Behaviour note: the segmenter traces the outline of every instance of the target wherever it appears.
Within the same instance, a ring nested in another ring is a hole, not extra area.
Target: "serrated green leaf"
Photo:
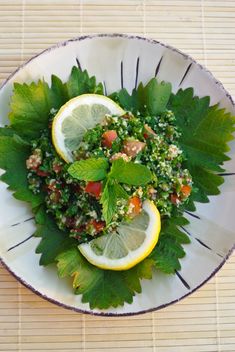
[[[56,258],[59,276],[64,277],[69,276],[73,277],[73,286],[76,294],[82,294],[82,302],[89,303],[91,309],[97,308],[102,309],[106,309],[110,307],[115,307],[122,306],[125,302],[132,303],[135,292],[141,292],[140,278],[150,278],[153,261],[149,259],[139,264],[135,267],[128,271],[122,271],[118,272],[107,270],[103,270],[93,266],[84,258],[76,247],[74,247],[62,253]]]
[[[137,91],[136,89],[133,90],[131,96],[125,88],[124,88],[118,92],[114,93],[110,95],[110,98],[115,101],[120,105],[122,106],[122,107],[125,111],[129,111],[135,114],[138,110],[141,105],[140,102],[138,95],[140,95],[137,93],[140,91],[140,87],[138,92]]]
[[[125,88],[121,90],[117,93],[112,94],[110,97],[120,104],[126,111],[130,111],[135,114],[139,111],[143,114],[157,115],[165,111],[168,102],[171,94],[171,84],[164,82],[158,82],[155,77],[148,82],[145,87],[141,82],[136,90],[135,88],[130,95]]]
[[[154,261],[154,266],[159,270],[167,274],[174,274],[176,270],[180,270],[181,267],[179,259],[185,257],[185,252],[181,244],[186,244],[190,243],[190,239],[186,233],[180,230],[179,226],[183,226],[189,224],[188,220],[181,215],[169,218],[162,221],[162,229],[160,235],[159,240],[156,246],[150,255],[149,258]]]
[[[28,140],[39,137],[42,129],[46,127],[48,122],[48,117],[51,107],[52,109],[51,100],[51,95],[49,87],[47,83],[43,81],[39,80],[37,84],[33,82],[29,85],[25,84],[14,83],[13,95],[11,99],[11,111],[9,115],[11,126],[20,136]]]
[[[72,177],[79,180],[90,181],[97,181],[102,180],[106,177],[108,168],[109,168],[109,164],[107,160],[103,158],[90,158],[84,160],[76,161],[69,167],[68,172]]]
[[[87,71],[80,71],[77,67],[73,67],[69,80],[65,85],[58,77],[53,75],[52,80],[51,87],[44,81],[40,80],[36,83],[24,84],[14,83],[13,95],[11,99],[11,111],[9,115],[11,126],[20,137],[29,141],[38,138],[41,134],[42,130],[48,127],[49,114],[52,108],[59,109],[66,101],[75,96],[85,93],[93,93],[102,94],[103,91],[102,84],[97,85],[94,77],[89,77]]]
[[[41,240],[39,244],[36,249],[36,253],[40,253],[41,255],[40,260],[40,264],[45,266],[49,264],[54,263],[57,256],[64,251],[69,249],[76,244],[76,240],[67,235],[69,234],[59,229],[54,220],[51,216],[46,213],[46,209],[42,205],[37,211],[35,215],[35,221],[37,225],[37,229],[35,233],[35,237],[41,237]]]
[[[220,193],[219,186],[224,182],[224,178],[214,173],[223,171],[221,165],[230,158],[225,154],[229,149],[227,143],[233,138],[232,133],[234,131],[235,119],[231,114],[222,109],[217,105],[209,107],[210,100],[209,97],[199,98],[193,96],[193,89],[189,88],[185,90],[180,89],[176,94],[172,94],[168,106],[175,114],[178,125],[182,131],[179,143],[185,154],[187,159],[183,166],[190,170],[194,183],[194,187],[198,189],[198,192],[192,192],[191,199],[186,207],[191,210],[196,209],[192,201],[209,202],[208,195],[215,195]]]
[[[63,83],[57,76],[53,75],[52,74],[51,81],[52,100],[52,102],[53,108],[58,109],[63,105],[69,100],[67,87],[66,83]]]
[[[36,195],[31,192],[28,188],[27,176],[26,161],[30,153],[30,147],[19,138],[17,139],[14,134],[10,136],[11,133],[9,128],[1,129],[0,144],[0,166],[5,172],[0,178],[4,182],[8,185],[10,190],[12,190],[15,198],[23,201],[30,202],[33,208],[36,207],[42,203],[44,199],[43,193]]]
[[[71,74],[67,83],[67,87],[68,95],[69,99],[70,99],[79,95],[87,93],[103,94],[103,87],[101,83],[97,84],[96,79],[93,75],[93,77],[89,77],[88,73],[86,70],[82,71],[77,67],[73,66]]]
[[[161,235],[158,244],[150,256],[150,258],[154,260],[155,266],[156,268],[164,273],[169,274],[174,274],[176,270],[180,270],[182,268],[181,267],[179,259],[184,257],[185,255],[185,251],[184,251],[182,246],[172,237],[167,235]]]
[[[13,137],[13,136],[15,133],[13,129],[9,126],[5,126],[7,127],[0,127],[0,136],[4,136]]]
[[[147,258],[131,269],[124,271],[123,272],[123,277],[128,286],[129,287],[135,292],[141,293],[142,289],[141,288],[141,284],[140,279],[151,279],[152,277],[152,270],[154,266],[155,263],[153,259]]]
[[[149,114],[155,116],[153,115],[158,115],[166,110],[166,107],[170,97],[171,93],[171,84],[163,81],[159,83],[158,84],[157,80],[154,78],[149,81],[149,82],[145,87],[144,91],[145,93],[145,104],[147,107]]]
[[[122,159],[121,158],[114,161],[113,161],[111,169],[109,176],[113,178],[119,182],[124,183],[130,185],[140,186],[149,183],[152,179],[152,174],[151,172],[146,166],[132,162],[126,162]]]

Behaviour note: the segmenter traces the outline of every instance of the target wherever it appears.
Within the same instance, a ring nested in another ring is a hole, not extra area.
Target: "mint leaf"
[[[185,90],[180,89],[176,94],[172,94],[168,106],[174,113],[176,117],[177,123],[182,132],[179,143],[185,154],[187,159],[184,165],[189,170],[194,182],[194,188],[198,189],[198,192],[193,192],[189,204],[188,209],[194,209],[193,201],[205,202],[209,202],[208,195],[215,195],[220,193],[219,186],[224,182],[224,178],[214,173],[223,171],[222,164],[230,158],[225,154],[229,149],[227,142],[233,139],[232,133],[235,129],[235,118],[229,113],[215,105],[210,107],[209,104],[210,100],[209,97],[199,98],[194,96],[193,88],[189,88]]]
[[[125,302],[132,303],[135,292],[141,292],[140,278],[150,279],[153,264],[153,260],[147,259],[142,262],[135,267],[127,271],[122,271],[118,272],[107,270],[103,270],[96,267],[91,264],[84,258],[76,247],[73,247],[63,252],[56,258],[59,276],[62,277],[73,277],[73,287],[76,294],[82,294],[82,302],[89,303],[91,309],[97,308],[102,309],[106,309],[110,307],[115,307],[122,306]]]
[[[125,190],[120,184],[116,183],[113,184],[113,185],[115,193],[117,198],[128,199],[129,197],[128,193]]]
[[[89,93],[103,94],[103,87],[101,83],[97,84],[96,83],[96,79],[93,75],[93,77],[89,77],[88,73],[86,70],[82,71],[77,67],[73,66],[72,71],[66,86],[67,86],[68,95],[69,99],[70,99],[77,96],[82,94]]]
[[[79,179],[77,180],[92,181],[97,181],[102,180],[106,177],[108,168],[109,168],[109,164],[107,160],[103,158],[90,158],[88,159],[82,160],[74,162],[68,169],[68,173],[74,178]]]
[[[116,183],[115,181],[108,179],[103,190],[101,198],[102,210],[103,216],[106,222],[106,225],[110,223],[116,211],[117,207],[117,200],[120,198],[124,199],[128,199],[130,197],[129,196],[122,186]]]
[[[9,185],[9,189],[13,191],[13,196],[17,199],[31,203],[33,208],[37,207],[39,205],[44,201],[44,197],[43,193],[36,195],[31,192],[28,188],[26,161],[29,155],[31,150],[29,145],[28,145],[17,136],[13,133],[11,129],[7,127],[0,129],[0,166],[5,172],[0,178],[4,182]]]
[[[132,162],[126,162],[122,159],[121,158],[116,160],[112,163],[111,171],[109,175],[109,177],[116,179],[118,182],[125,183],[125,184],[139,186],[144,185],[148,183],[152,180],[152,174],[151,172],[146,166]]]
[[[38,210],[35,215],[35,221],[37,225],[37,229],[35,233],[35,237],[41,237],[41,241],[36,249],[36,253],[40,253],[41,255],[40,261],[40,265],[47,265],[55,262],[55,258],[62,252],[70,248],[77,243],[76,240],[67,235],[69,234],[59,229],[55,222],[54,218],[47,214],[45,206],[41,206]]]
[[[116,210],[117,206],[117,194],[116,194],[114,185],[108,180],[105,185],[100,201],[102,205],[102,210],[103,216],[105,220],[106,224],[109,224],[111,221]]]

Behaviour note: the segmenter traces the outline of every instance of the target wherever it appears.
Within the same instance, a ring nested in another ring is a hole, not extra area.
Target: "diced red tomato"
[[[49,176],[51,174],[48,172],[46,172],[39,169],[37,169],[36,172],[38,176],[45,177]]]
[[[177,194],[174,193],[170,195],[171,202],[175,205],[178,205],[180,202],[180,200]]]
[[[70,230],[70,232],[73,236],[74,237],[78,240],[82,240],[80,239],[82,238],[80,234],[81,233],[86,229],[86,226],[85,225],[81,225],[81,226]]]
[[[86,228],[86,226],[84,225],[79,226],[81,227],[74,228],[73,227],[72,232],[76,233],[80,233],[84,231]]]
[[[147,143],[141,142],[138,140],[133,140],[135,141],[129,140],[125,141],[124,140],[123,147],[123,152],[129,156],[132,157],[134,157],[145,148],[146,144]]]
[[[156,136],[156,134],[151,127],[146,124],[144,126],[145,132],[143,134],[144,138],[147,139],[151,137],[152,136]]]
[[[105,222],[104,221],[100,221],[92,220],[91,223],[95,229],[97,233],[102,231],[103,230],[105,226]]]
[[[38,169],[38,166],[32,166],[28,169],[35,171],[39,170]]]
[[[136,196],[132,196],[134,197],[130,198],[129,202],[129,206],[131,206],[131,210],[130,215],[133,217],[139,214],[142,208],[142,203],[140,198]]]
[[[62,171],[62,165],[58,164],[53,164],[53,171],[56,173],[58,173]]]
[[[190,185],[182,185],[181,188],[181,193],[182,193],[184,197],[188,197],[191,193],[191,191],[192,189]]]
[[[97,198],[99,198],[101,194],[102,188],[102,183],[100,182],[95,182],[89,181],[91,182],[88,182],[85,188],[85,192],[88,193],[93,196]]]
[[[49,190],[54,191],[56,190],[56,181],[54,181],[50,182],[50,183],[47,187]]]
[[[116,131],[114,130],[109,130],[105,132],[104,132],[102,136],[102,145],[106,147],[111,148],[113,143],[116,139],[118,136]]]
[[[73,228],[74,227],[76,222],[75,218],[71,217],[67,217],[66,220],[66,226],[69,228]]]
[[[52,202],[56,204],[59,203],[61,196],[61,192],[60,190],[56,190],[54,191],[50,194],[50,198]]]

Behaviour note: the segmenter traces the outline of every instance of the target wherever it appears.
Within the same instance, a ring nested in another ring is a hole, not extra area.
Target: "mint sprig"
[[[79,180],[90,181],[98,181],[102,180],[106,177],[108,168],[109,168],[109,164],[107,160],[104,158],[89,158],[89,159],[77,161],[72,164],[69,168],[68,171],[71,176]]]
[[[122,159],[121,158],[114,161],[110,172],[109,177],[113,178],[117,181],[121,183],[122,183],[135,186],[141,186],[146,184],[150,182],[152,178],[152,174],[151,172],[146,166],[132,162],[126,162]]]
[[[110,180],[108,180],[105,185],[104,190],[103,190],[100,202],[101,202],[102,206],[103,217],[104,217],[106,224],[110,223],[116,211],[118,195],[116,191],[115,186]]]
[[[107,225],[111,222],[114,214],[115,214],[117,206],[117,200],[121,198],[126,199],[128,198],[128,194],[119,183],[136,186],[140,186],[149,183],[152,179],[152,173],[146,166],[134,163],[135,162],[127,162],[120,158],[114,161],[113,162],[110,171],[108,161],[104,158],[90,158],[85,160],[76,161],[69,167],[68,172],[75,179],[87,181],[99,181],[103,180],[103,190],[101,200],[103,216]]]

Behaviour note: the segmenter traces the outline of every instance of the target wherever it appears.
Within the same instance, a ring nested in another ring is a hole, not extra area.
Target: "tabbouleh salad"
[[[116,116],[106,115],[104,121],[86,132],[79,148],[73,152],[75,161],[94,157],[107,159],[111,165],[115,159],[121,158],[127,162],[131,161],[147,166],[153,175],[152,181],[144,186],[131,186],[124,183],[123,187],[128,197],[117,200],[117,209],[110,224],[106,224],[102,215],[102,208],[99,200],[101,196],[103,186],[101,181],[97,182],[88,182],[75,180],[68,172],[68,165],[57,154],[51,141],[50,130],[51,121],[48,129],[44,130],[40,138],[32,142],[32,152],[26,162],[28,173],[29,188],[36,194],[44,191],[47,211],[53,215],[60,229],[68,231],[70,236],[76,238],[79,243],[89,241],[95,236],[102,235],[108,228],[117,226],[123,219],[130,220],[141,211],[142,204],[145,199],[153,200],[162,216],[169,217],[174,207],[178,207],[187,201],[192,189],[192,178],[188,170],[183,167],[185,156],[178,143],[180,131],[175,122],[175,117],[172,111],[168,110],[158,116],[135,116],[128,112],[122,116]]]

